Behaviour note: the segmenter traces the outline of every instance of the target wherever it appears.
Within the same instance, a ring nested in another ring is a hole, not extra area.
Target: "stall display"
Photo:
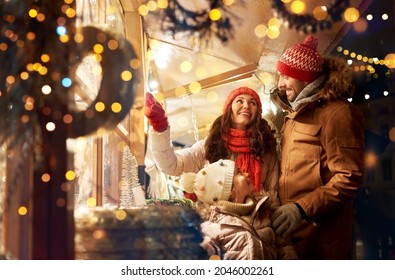
[[[175,260],[208,259],[207,253],[200,245],[203,239],[199,227],[202,219],[190,206],[174,203],[173,205],[157,203],[151,203],[147,206],[142,208],[118,209],[107,209],[102,207],[88,208],[80,208],[75,211],[75,259],[104,260],[113,259],[122,260],[126,259],[153,260]]]

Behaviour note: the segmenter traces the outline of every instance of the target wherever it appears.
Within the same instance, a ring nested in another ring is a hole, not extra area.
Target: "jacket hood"
[[[354,90],[354,86],[352,80],[352,70],[351,68],[344,59],[336,57],[324,57],[323,74],[327,75],[327,79],[319,93],[321,100],[332,101],[334,100],[345,99],[352,97]]]

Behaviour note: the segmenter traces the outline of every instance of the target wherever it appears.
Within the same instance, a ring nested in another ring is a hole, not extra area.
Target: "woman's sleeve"
[[[149,130],[149,137],[151,137],[151,145],[154,161],[160,171],[171,176],[178,176],[185,172],[197,172],[204,167],[205,161],[204,152],[205,154],[204,145],[205,140],[200,140],[190,147],[177,150],[175,150],[170,138],[170,126],[164,132],[157,132],[152,129]]]

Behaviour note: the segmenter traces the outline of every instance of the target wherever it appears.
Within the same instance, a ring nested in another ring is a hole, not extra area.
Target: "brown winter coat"
[[[342,96],[348,94],[352,88],[350,71],[344,63],[337,59],[325,59],[325,71],[330,74],[327,80],[319,90],[320,99],[312,103],[303,105],[296,113],[288,108],[290,113],[286,116],[282,132],[279,192],[281,204],[292,203],[296,202],[302,207],[307,217],[291,234],[299,259],[346,259],[350,257],[353,217],[353,200],[359,187],[363,186],[364,170],[364,121],[363,116],[359,110]]]

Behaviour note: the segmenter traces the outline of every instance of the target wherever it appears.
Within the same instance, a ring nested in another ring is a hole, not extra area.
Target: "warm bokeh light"
[[[67,43],[69,40],[69,36],[66,34],[64,35],[59,36],[59,40],[63,43]]]
[[[280,32],[279,28],[275,26],[270,26],[272,27],[268,28],[266,33],[267,37],[271,39],[275,39],[279,37],[280,33]]]
[[[187,91],[184,87],[180,86],[181,87],[177,87],[175,90],[176,97],[177,96],[181,96],[185,95]]]
[[[222,16],[222,14],[220,10],[218,9],[213,9],[211,10],[210,10],[209,14],[209,18],[213,21],[215,21],[219,20]]]
[[[66,204],[66,202],[64,198],[59,198],[57,199],[56,200],[56,206],[60,208],[60,207],[64,207]]]
[[[50,94],[52,90],[50,86],[48,85],[44,85],[41,89],[42,93],[46,95]]]
[[[157,0],[157,2],[158,8],[162,9],[166,9],[168,6],[168,0]]]
[[[25,124],[26,124],[30,121],[30,117],[27,115],[22,115],[21,118],[21,122]]]
[[[65,14],[70,18],[74,18],[76,16],[76,12],[75,9],[71,8],[69,8],[67,9]]]
[[[115,213],[115,216],[117,220],[124,220],[127,216],[126,212],[124,210],[120,209],[121,210],[117,210]]]
[[[42,174],[41,178],[42,182],[46,183],[50,181],[51,177],[48,173],[43,173],[45,174]]]
[[[48,122],[46,125],[46,129],[49,131],[54,131],[56,127],[55,123],[51,122]]]
[[[101,112],[103,112],[105,109],[105,104],[102,102],[97,102],[95,105],[95,107],[96,111]]]
[[[24,206],[20,206],[18,209],[18,213],[20,216],[24,216],[26,215],[28,211],[26,207]]]
[[[65,175],[65,178],[69,181],[71,181],[75,179],[76,175],[74,171],[72,170],[68,170]]]
[[[377,156],[374,152],[370,151],[369,151],[365,153],[365,164],[366,168],[372,168],[376,166],[378,161]]]
[[[95,44],[93,47],[93,51],[98,54],[99,54],[103,53],[104,49],[103,45],[99,44]]]
[[[132,72],[131,72],[127,70],[126,70],[122,72],[121,75],[121,79],[124,81],[130,81],[132,78]]]
[[[93,239],[98,240],[104,239],[106,236],[106,234],[104,230],[100,229],[97,229],[93,231],[92,236]]]
[[[189,84],[189,90],[190,92],[195,94],[196,93],[200,92],[201,90],[201,84],[198,82],[196,81]]]
[[[72,187],[69,183],[65,182],[61,184],[61,189],[63,192],[67,192],[71,190]]]
[[[109,41],[107,45],[110,50],[114,50],[118,49],[119,45],[117,40],[112,39],[112,40]]]
[[[255,35],[259,38],[262,38],[266,36],[267,31],[267,27],[264,24],[260,24],[256,26],[254,30]]]
[[[84,39],[83,35],[80,33],[76,33],[74,37],[74,41],[77,43],[82,43]]]
[[[306,7],[306,4],[302,1],[296,0],[291,3],[291,11],[296,14],[301,14],[305,11]]]
[[[41,57],[41,61],[45,63],[49,62],[50,60],[50,56],[47,54],[42,54]]]
[[[138,69],[141,65],[141,62],[137,59],[132,59],[130,62],[130,66],[134,69]]]
[[[67,124],[68,124],[72,123],[73,119],[72,115],[70,114],[65,114],[63,117],[63,122]]]
[[[365,32],[367,30],[368,24],[367,20],[363,18],[358,19],[354,24],[353,22],[353,28],[356,32],[361,33]]]
[[[145,16],[148,15],[149,11],[149,8],[147,7],[148,6],[143,4],[139,6],[138,11],[141,16]]]
[[[87,199],[87,206],[91,207],[95,207],[97,205],[96,200],[95,198],[91,197]]]
[[[183,61],[182,63],[181,61],[180,67],[180,71],[184,73],[187,73],[191,71],[192,69],[192,63],[188,61]]]
[[[27,100],[25,104],[25,106],[24,106],[26,111],[30,111],[34,109],[34,102],[30,100]]]
[[[349,9],[348,7],[344,13],[344,18],[347,22],[351,23],[356,22],[359,18],[359,12],[356,8],[350,7]]]
[[[280,19],[276,18],[271,18],[268,20],[268,24],[266,24],[270,27],[273,26],[279,27],[281,26],[281,22]]]
[[[326,6],[318,6],[313,9],[313,16],[315,19],[320,21],[326,19],[326,18],[328,15],[327,9]]]
[[[158,7],[157,3],[155,2],[157,1],[150,0],[149,2],[148,0],[147,7],[149,11],[155,11]]]
[[[389,68],[391,69],[395,68],[395,53],[390,53],[386,55],[384,59],[386,61],[385,65]]]
[[[14,76],[7,76],[6,81],[9,85],[10,85],[14,84],[16,80]]]
[[[118,113],[121,112],[122,108],[122,105],[118,102],[114,102],[113,104],[112,102],[111,109],[114,113]]]
[[[30,9],[28,13],[31,18],[35,18],[36,17],[38,13],[37,10],[33,9]]]

